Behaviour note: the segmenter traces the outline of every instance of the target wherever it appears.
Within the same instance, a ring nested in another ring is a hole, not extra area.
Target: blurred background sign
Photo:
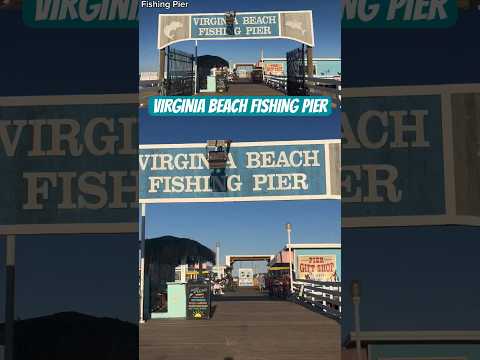
[[[135,95],[119,95],[108,95],[10,97],[0,98],[0,166],[2,173],[0,184],[2,189],[9,189],[0,193],[0,233],[7,234],[136,232],[137,206],[137,137],[137,99]]]
[[[462,1],[455,0],[434,1],[412,0],[386,0],[382,1],[342,1],[342,27],[347,28],[442,28],[450,27],[455,24],[457,20],[457,2],[461,3]]]
[[[31,27],[52,28],[135,28],[138,26],[138,0],[112,1],[88,0],[76,1],[53,0],[49,1],[23,1],[23,20],[26,25]],[[14,0],[2,0],[6,2]]]
[[[480,85],[459,85],[406,86],[377,88],[352,88],[344,91],[344,112],[342,121],[344,161],[342,165],[342,206],[343,227],[456,224],[480,225],[480,191],[478,186],[480,178]]]

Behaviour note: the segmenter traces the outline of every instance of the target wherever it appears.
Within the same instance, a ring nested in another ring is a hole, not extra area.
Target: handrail
[[[341,282],[324,282],[312,280],[297,280],[293,282],[294,295],[293,293],[294,301],[333,318],[337,320],[341,319],[342,306],[341,305]]]
[[[309,77],[305,76],[305,82],[308,89],[309,95],[322,96],[331,96],[334,104],[339,105],[341,100],[341,84],[339,80],[330,78]],[[264,83],[268,86],[275,89],[287,94],[287,76],[264,75]],[[297,81],[301,79],[301,77],[297,77]]]

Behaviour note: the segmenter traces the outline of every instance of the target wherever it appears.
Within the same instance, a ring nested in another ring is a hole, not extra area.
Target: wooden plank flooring
[[[140,360],[185,360],[189,359],[202,360],[285,360],[289,359],[316,360],[333,360],[340,359],[340,327],[338,322],[311,311],[301,306],[287,301],[271,300],[260,297],[255,301],[249,293],[245,300],[230,297],[227,301],[214,301],[214,314],[210,320],[200,321],[174,320],[151,320],[140,326]]]

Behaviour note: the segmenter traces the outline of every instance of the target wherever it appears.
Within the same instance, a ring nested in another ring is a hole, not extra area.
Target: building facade
[[[314,70],[314,77],[337,78],[341,77],[341,58],[313,58]],[[262,66],[264,75],[283,76],[287,76],[287,63],[286,58],[264,58],[258,63]]]
[[[286,245],[270,262],[269,266],[274,267],[283,266],[290,263],[290,248],[292,255],[292,261],[294,277],[297,280],[335,281],[341,281],[341,244],[326,244],[319,243],[317,244],[296,244]]]

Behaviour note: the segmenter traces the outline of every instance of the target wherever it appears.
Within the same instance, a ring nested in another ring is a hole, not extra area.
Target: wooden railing
[[[313,310],[323,313],[335,319],[340,320],[341,318],[341,282],[323,282],[311,280],[298,280],[293,282],[294,294],[294,300],[299,303],[305,305]]]
[[[341,84],[339,80],[314,77],[306,77],[305,79],[309,94],[313,96],[331,96],[333,104],[339,105],[341,101]],[[287,76],[282,76],[264,75],[263,79],[265,84],[270,87],[277,90],[287,94]]]

